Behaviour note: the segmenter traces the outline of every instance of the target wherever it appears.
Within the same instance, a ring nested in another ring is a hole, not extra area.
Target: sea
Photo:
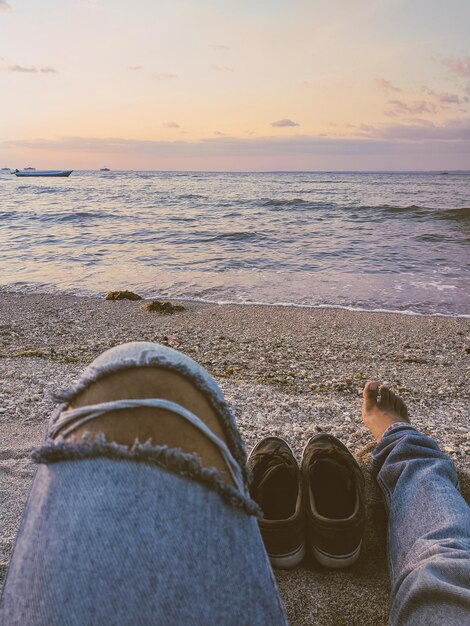
[[[0,175],[0,290],[27,293],[45,292],[103,296],[108,290],[129,289],[145,297],[166,298],[225,303],[335,307],[357,310],[397,311],[405,314],[470,316],[470,172],[389,173],[287,172],[243,173],[124,171],[76,171],[68,178],[18,178],[4,171]]]

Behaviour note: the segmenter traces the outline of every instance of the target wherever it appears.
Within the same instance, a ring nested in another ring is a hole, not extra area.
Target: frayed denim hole
[[[107,441],[105,436],[101,435],[93,439],[85,435],[79,442],[67,441],[60,437],[55,440],[50,439],[42,446],[34,450],[31,455],[32,462],[39,464],[44,464],[93,458],[107,458],[117,460],[129,460],[151,464],[175,473],[200,483],[217,492],[227,504],[241,509],[247,514],[261,517],[262,513],[258,505],[246,494],[242,493],[236,488],[226,484],[220,471],[213,467],[205,467],[197,455],[185,453],[178,449],[165,446],[154,446],[149,442],[141,443],[136,441],[132,447]]]
[[[208,398],[211,404],[220,416],[225,433],[228,438],[228,445],[241,468],[243,477],[248,486],[251,482],[251,474],[247,466],[247,454],[241,437],[230,409],[219,390],[209,384],[211,380],[201,373],[193,370],[183,364],[174,363],[163,357],[149,356],[145,353],[138,359],[123,359],[98,368],[89,366],[75,384],[67,388],[50,392],[54,401],[66,405],[73,401],[77,395],[91,384],[111,373],[127,369],[139,367],[164,367],[182,374],[194,383]]]

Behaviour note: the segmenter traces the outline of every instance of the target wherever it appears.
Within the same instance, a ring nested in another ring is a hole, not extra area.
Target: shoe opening
[[[346,519],[352,516],[355,511],[356,507],[357,494],[355,484],[351,477],[350,472],[347,467],[338,462],[330,460],[320,459],[311,467],[310,474],[310,483],[316,509],[320,516],[331,519]]]
[[[264,475],[261,481],[256,487],[256,499],[263,511],[265,520],[283,520],[292,517],[295,513],[299,490],[299,478],[295,468],[281,464],[270,468]]]

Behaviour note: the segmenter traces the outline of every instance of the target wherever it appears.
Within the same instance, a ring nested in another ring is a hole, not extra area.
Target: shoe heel
[[[354,551],[345,555],[333,555],[321,550],[315,545],[311,546],[312,553],[317,562],[325,567],[335,569],[340,569],[348,567],[354,564],[359,557],[362,543],[362,540]]]
[[[273,556],[269,556],[272,567],[278,569],[291,569],[295,567],[301,563],[304,558],[306,554],[306,547],[303,543],[295,552],[289,554],[283,555]]]

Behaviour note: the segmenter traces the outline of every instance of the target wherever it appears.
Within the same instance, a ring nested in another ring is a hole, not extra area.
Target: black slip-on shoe
[[[364,477],[358,464],[345,445],[334,436],[324,433],[319,433],[311,438],[304,448],[301,465],[301,469],[303,480],[307,527],[308,543],[314,557],[321,565],[332,568],[343,568],[351,565],[359,558],[365,522],[364,489]]]
[[[301,473],[298,463],[290,447],[283,439],[276,437],[267,437],[258,443],[249,455],[248,464],[254,477],[250,489],[251,497],[258,503],[264,514],[258,521],[265,547],[273,567],[288,569],[293,568],[301,562],[306,552],[305,528]]]

